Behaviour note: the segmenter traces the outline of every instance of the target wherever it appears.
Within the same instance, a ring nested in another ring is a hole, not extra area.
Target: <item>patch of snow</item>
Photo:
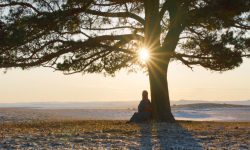
[[[31,120],[54,119],[73,119],[96,120],[129,120],[133,113],[138,111],[137,110],[121,109],[39,109],[17,108],[0,108],[0,121],[22,121]],[[177,120],[188,120],[215,121],[250,121],[250,108],[219,108],[201,109],[197,109],[193,110],[181,107],[183,108],[172,108],[172,112],[174,116]]]

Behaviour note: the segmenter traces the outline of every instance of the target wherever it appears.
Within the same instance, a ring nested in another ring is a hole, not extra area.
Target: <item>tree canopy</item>
[[[64,71],[65,74],[70,74],[78,72],[87,73],[102,73],[112,75],[118,70],[124,67],[134,70],[138,66],[145,67],[145,64],[138,60],[138,52],[141,47],[150,47],[150,43],[145,43],[145,26],[146,22],[144,0],[42,0],[1,0],[0,9],[1,9],[0,28],[0,68],[20,67],[24,69],[39,66],[51,67],[57,70]],[[175,51],[170,51],[167,55],[171,55],[172,60],[178,60],[190,67],[193,65],[200,65],[208,69],[216,71],[224,71],[232,69],[239,66],[242,62],[242,57],[249,57],[250,46],[249,31],[250,27],[249,0],[238,0],[236,1],[226,0],[158,0],[159,5],[158,12],[151,11],[150,15],[154,16],[159,16],[160,22],[160,42],[162,47],[167,44],[166,38],[171,30],[175,30],[179,35],[179,39],[175,46]],[[151,53],[153,59],[154,52],[152,49]]]

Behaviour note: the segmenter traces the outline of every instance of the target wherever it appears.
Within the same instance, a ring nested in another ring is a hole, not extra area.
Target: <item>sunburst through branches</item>
[[[148,50],[144,48],[142,48],[140,52],[140,58],[144,60],[147,60],[148,58]]]

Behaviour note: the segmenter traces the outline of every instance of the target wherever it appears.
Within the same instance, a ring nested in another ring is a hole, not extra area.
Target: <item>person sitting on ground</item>
[[[126,123],[134,122],[136,123],[142,121],[148,120],[150,118],[151,114],[151,104],[149,99],[148,98],[148,93],[145,89],[142,93],[142,100],[141,100],[139,105],[138,106],[138,112],[134,113],[129,122],[128,120]]]

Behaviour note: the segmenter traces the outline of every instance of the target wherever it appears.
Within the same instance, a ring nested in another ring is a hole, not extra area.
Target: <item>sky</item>
[[[61,72],[53,72],[53,69],[45,68],[37,68],[29,70],[13,69],[8,71],[6,74],[3,74],[4,69],[0,69],[0,103],[40,102],[78,102],[101,101],[126,101],[141,100],[141,91],[150,89],[148,76],[142,72],[127,74],[126,70],[122,70],[116,74],[116,77],[105,77],[100,74],[87,74],[83,75],[80,73],[72,75],[65,75]],[[250,100],[250,59],[244,59],[243,63],[240,67],[233,70],[222,73],[208,71],[201,67],[194,67],[193,71],[180,63],[176,62],[172,62],[169,67],[168,73],[168,77],[170,96],[170,100],[188,100],[229,101],[235,101]]]

